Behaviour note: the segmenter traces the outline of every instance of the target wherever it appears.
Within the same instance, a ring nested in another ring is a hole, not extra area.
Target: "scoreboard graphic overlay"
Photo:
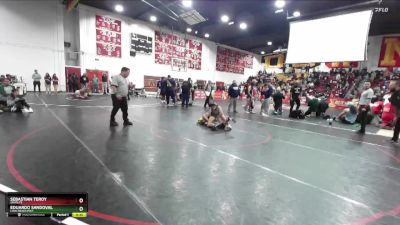
[[[6,193],[5,207],[6,213],[8,217],[87,217],[88,209],[88,193],[34,193],[28,192],[30,193],[17,192],[19,193]]]

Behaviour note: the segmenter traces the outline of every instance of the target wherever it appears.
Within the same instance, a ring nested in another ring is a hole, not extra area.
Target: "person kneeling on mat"
[[[81,99],[87,99],[89,96],[89,89],[85,87],[79,90],[75,91],[74,96],[74,98]]]
[[[198,122],[199,124],[204,125],[208,127],[213,130],[222,129],[226,131],[230,131],[232,128],[230,124],[229,125],[230,118],[225,116],[221,107],[214,102],[213,100],[209,100],[208,104],[210,108],[208,112],[206,112]]]
[[[305,113],[305,116],[308,117],[310,116],[312,112],[314,112],[316,113],[316,117],[320,117],[320,116],[324,117],[325,115],[325,113],[329,107],[328,103],[326,101],[325,97],[322,96],[317,98],[317,97],[310,95],[306,94],[307,99],[309,108],[308,109]]]

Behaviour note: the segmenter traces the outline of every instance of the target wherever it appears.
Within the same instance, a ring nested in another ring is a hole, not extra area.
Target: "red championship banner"
[[[121,46],[117,46],[111,43],[96,43],[97,50],[97,54],[102,56],[119,57],[120,59],[121,55]]]
[[[253,56],[238,51],[225,48],[218,46],[217,49],[216,70],[218,71],[234,73],[240,74],[244,74],[244,68],[253,68]]]
[[[392,36],[388,37],[383,37],[381,47],[380,56],[378,66],[381,67],[400,67],[400,36]]]
[[[202,42],[195,40],[187,39],[171,34],[155,31],[155,63],[159,64],[170,65],[173,63],[178,61],[183,62],[187,62],[187,68],[195,70],[201,70],[202,48]]]
[[[359,67],[359,63],[357,62],[328,62],[324,64],[329,68],[357,68]]]
[[[121,58],[121,21],[104,16],[96,15],[96,43],[97,55],[103,56],[116,57]]]

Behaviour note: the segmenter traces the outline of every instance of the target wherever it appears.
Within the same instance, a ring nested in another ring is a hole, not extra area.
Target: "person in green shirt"
[[[97,77],[98,76],[94,76],[92,80],[93,92],[94,93],[98,93],[99,81]]]

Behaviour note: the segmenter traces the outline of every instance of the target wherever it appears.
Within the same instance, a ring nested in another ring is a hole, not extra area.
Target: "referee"
[[[112,95],[111,95],[113,106],[110,119],[110,126],[113,127],[118,126],[118,124],[115,120],[115,116],[117,113],[120,108],[122,110],[124,123],[122,124],[125,126],[134,125],[129,121],[128,116],[128,106],[127,102],[128,90],[128,82],[126,78],[128,77],[130,73],[130,69],[126,67],[122,67],[121,72],[119,75],[113,77],[111,83]]]

